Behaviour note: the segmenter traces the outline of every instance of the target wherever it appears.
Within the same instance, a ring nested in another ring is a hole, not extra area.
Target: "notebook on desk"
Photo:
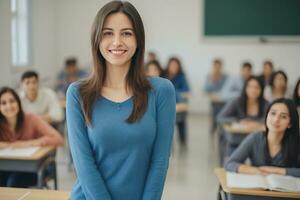
[[[300,192],[300,178],[293,177],[274,174],[272,174],[267,176],[255,175],[241,174],[228,172],[226,173],[227,179],[227,186],[230,188],[256,189],[262,189],[278,191],[285,192]]]
[[[0,149],[0,156],[3,157],[29,157],[33,155],[40,147],[28,147],[24,148],[8,148]]]

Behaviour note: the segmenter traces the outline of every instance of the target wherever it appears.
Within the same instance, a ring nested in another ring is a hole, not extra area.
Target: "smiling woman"
[[[100,9],[95,19],[92,29],[91,41],[93,58],[93,71],[89,77],[70,86],[67,92],[67,101],[66,105],[67,121],[71,151],[77,175],[77,179],[71,195],[72,199],[125,199],[136,200],[145,199],[160,200],[168,167],[169,158],[175,120],[175,90],[170,81],[162,78],[154,77],[147,79],[144,73],[143,59],[144,55],[145,43],[144,27],[140,16],[135,8],[130,3],[121,1],[112,1]]]

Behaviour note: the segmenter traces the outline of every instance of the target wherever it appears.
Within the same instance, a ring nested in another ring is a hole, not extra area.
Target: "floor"
[[[213,173],[213,169],[217,166],[218,161],[216,136],[212,136],[209,132],[209,126],[210,122],[208,116],[194,115],[189,115],[188,120],[188,127],[189,139],[188,148],[186,152],[181,152],[178,145],[177,133],[175,133],[174,142],[171,159],[170,160],[169,169],[163,195],[163,199],[168,200],[180,200],[184,199],[189,200],[197,200],[201,199],[210,200],[215,200],[217,196],[218,183],[216,178]],[[73,184],[75,180],[74,170],[68,164],[69,160],[68,151],[64,148],[60,148],[57,154],[58,172],[58,179],[59,190],[71,190]]]

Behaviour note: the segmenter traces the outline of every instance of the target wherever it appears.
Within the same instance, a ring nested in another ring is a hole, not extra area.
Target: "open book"
[[[0,156],[3,157],[28,157],[33,155],[40,147],[28,147],[24,148],[8,148],[0,149]]]
[[[226,174],[227,180],[227,186],[230,188],[236,188],[255,189],[259,189],[257,188],[286,192],[300,192],[300,178],[296,178],[296,177],[273,174],[265,176],[257,175],[240,174],[236,173],[227,172]]]

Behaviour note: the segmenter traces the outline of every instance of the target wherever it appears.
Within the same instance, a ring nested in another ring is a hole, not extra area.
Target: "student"
[[[270,81],[273,73],[274,67],[272,62],[267,60],[267,62],[266,60],[263,64],[263,72],[259,77],[263,83],[265,85],[263,86],[267,86],[270,85]]]
[[[161,199],[163,188],[168,166],[171,145],[175,121],[175,89],[168,80],[157,77],[145,78],[143,62],[145,43],[144,27],[140,16],[133,5],[125,1],[113,1],[108,3],[99,10],[92,28],[91,40],[93,60],[93,72],[88,78],[70,85],[67,92],[67,101],[66,105],[67,121],[71,151],[77,176],[77,180],[71,194],[71,199],[102,199],[109,200],[128,199],[132,200],[149,199]]]
[[[293,95],[293,99],[298,111],[299,116],[300,114],[300,79],[299,79],[296,84]]]
[[[12,147],[10,148],[25,147],[37,146],[56,145],[63,145],[63,139],[59,133],[49,125],[40,118],[34,114],[30,113],[24,113],[21,104],[20,99],[14,90],[5,86],[0,89],[0,148],[5,148]],[[31,186],[36,184],[37,180],[35,173],[15,172],[0,172],[0,185],[10,187],[26,187]]]
[[[255,133],[248,136],[230,157],[226,165],[226,170],[241,173],[265,175],[272,174],[279,174],[300,177],[300,161],[299,152],[300,148],[299,127],[299,117],[295,105],[292,100],[283,98],[274,100],[267,110],[265,121],[266,131],[262,133]],[[248,157],[251,161],[251,165],[243,164]]]
[[[60,72],[57,77],[57,83],[56,90],[60,96],[64,99],[68,86],[73,82],[77,81],[77,80],[86,76],[86,72],[78,67],[76,58],[67,58],[65,62],[65,66],[63,70],[63,71]]]
[[[166,68],[164,76],[170,80],[173,84],[175,88],[176,92],[185,103],[187,103],[189,96],[190,89],[184,72],[183,71],[181,63],[179,59],[175,57],[171,57],[168,62],[167,68]],[[187,147],[187,125],[186,120],[187,116],[187,112],[183,113],[181,113],[180,118],[177,119],[176,122],[178,128],[179,138],[181,150],[185,151]]]
[[[252,67],[251,63],[247,62],[243,63],[241,68],[240,71],[240,75],[238,76],[232,76],[227,78],[225,83],[221,90],[220,97],[219,97],[222,101],[227,102],[239,96],[244,86],[244,84],[249,77],[252,76]]]
[[[269,101],[270,102],[278,98],[283,98],[281,97],[289,98],[289,95],[287,90],[288,82],[288,78],[286,74],[283,71],[279,70],[280,71],[276,71],[272,76],[270,82],[270,86],[268,86],[265,88],[264,95],[265,99]]]
[[[156,76],[161,77],[163,73],[163,70],[160,64],[157,60],[152,60],[148,62],[147,62],[145,66],[146,74],[149,76]]]
[[[238,122],[246,127],[250,128],[254,128],[258,126],[258,124],[263,123],[264,115],[268,105],[268,103],[263,97],[263,85],[259,78],[255,76],[251,76],[245,83],[244,87],[240,96],[229,102],[224,106],[218,115],[217,119],[220,124],[230,123],[234,122]],[[244,135],[240,137],[236,134],[236,138],[232,138],[232,140],[228,150],[228,154],[231,154],[233,150],[237,147],[244,138]]]
[[[63,121],[63,111],[60,105],[57,97],[54,91],[48,88],[40,88],[38,74],[34,71],[26,71],[21,78],[21,89],[20,96],[23,108],[25,112],[30,112],[34,113],[38,115],[47,122],[53,124]]]
[[[218,114],[222,108],[224,104],[223,100],[221,99],[220,98],[220,93],[225,82],[227,78],[227,75],[223,73],[223,64],[222,60],[216,58],[213,62],[213,66],[212,70],[206,79],[204,88],[205,92],[209,95],[210,100],[212,121],[211,126],[210,133],[214,133],[217,128],[217,122],[216,118]]]

